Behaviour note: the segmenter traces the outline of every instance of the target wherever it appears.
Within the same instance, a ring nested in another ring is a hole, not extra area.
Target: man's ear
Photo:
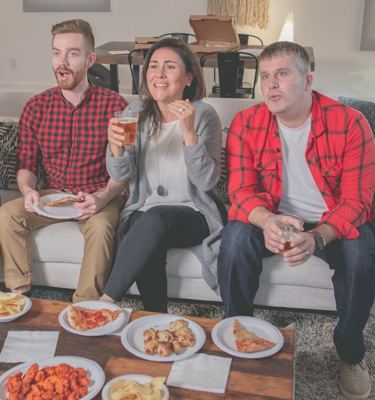
[[[310,90],[312,85],[313,80],[313,76],[311,72],[309,72],[306,76],[306,83],[305,90]]]
[[[87,59],[86,66],[87,64],[87,69],[88,69],[95,63],[96,59],[96,54],[95,52],[91,52],[88,57]]]

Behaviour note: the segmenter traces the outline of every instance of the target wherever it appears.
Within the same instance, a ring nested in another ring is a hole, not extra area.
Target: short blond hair
[[[94,51],[95,45],[95,41],[93,33],[91,26],[88,22],[81,19],[75,19],[71,20],[63,21],[52,26],[51,32],[54,38],[56,34],[69,33],[79,33],[83,34],[85,40],[88,46],[89,51]]]
[[[293,42],[284,41],[280,41],[271,44],[264,48],[259,57],[258,60],[260,62],[266,59],[281,55],[291,55],[294,59],[295,64],[299,70],[302,74],[306,74],[310,72],[310,60],[309,55],[305,48],[298,44]]]

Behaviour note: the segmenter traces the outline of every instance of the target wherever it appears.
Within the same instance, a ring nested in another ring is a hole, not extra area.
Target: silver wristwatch
[[[324,249],[327,243],[326,244],[326,240],[323,234],[322,234],[317,231],[311,230],[313,231],[309,231],[314,237],[316,248],[316,250],[320,250]]]

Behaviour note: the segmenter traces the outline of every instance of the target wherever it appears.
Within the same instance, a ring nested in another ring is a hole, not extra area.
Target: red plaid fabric
[[[84,99],[78,106],[74,106],[63,97],[60,88],[55,87],[33,97],[26,105],[20,118],[20,128],[18,144],[18,168],[28,170],[37,174],[37,163],[41,160],[45,175],[44,180],[47,188],[62,190],[67,189],[76,194],[79,190],[91,193],[104,187],[109,179],[105,165],[105,156],[107,141],[107,128],[114,111],[124,109],[127,104],[123,97],[115,92],[92,84]]]
[[[370,126],[361,113],[321,94],[313,91],[312,118],[311,131],[306,150],[306,159],[313,177],[329,209],[322,216],[320,222],[328,224],[334,228],[339,238],[353,239],[358,237],[357,226],[371,220],[371,212],[375,183],[375,142]],[[227,164],[231,205],[229,216],[229,220],[237,220],[247,223],[249,214],[254,208],[261,206],[277,214],[282,191],[282,160],[281,145],[276,117],[269,111],[264,102],[236,114],[227,136]]]

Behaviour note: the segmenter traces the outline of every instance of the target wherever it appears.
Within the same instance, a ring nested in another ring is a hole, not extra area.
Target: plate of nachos
[[[31,299],[21,294],[17,293],[5,293],[0,291],[0,322],[7,322],[15,320],[29,311],[32,305]]]
[[[147,375],[133,374],[129,374],[125,375],[119,376],[110,381],[103,387],[102,394],[102,400],[136,399],[141,400],[169,400],[169,392],[167,387],[164,383],[166,378],[162,377],[152,377]]]

